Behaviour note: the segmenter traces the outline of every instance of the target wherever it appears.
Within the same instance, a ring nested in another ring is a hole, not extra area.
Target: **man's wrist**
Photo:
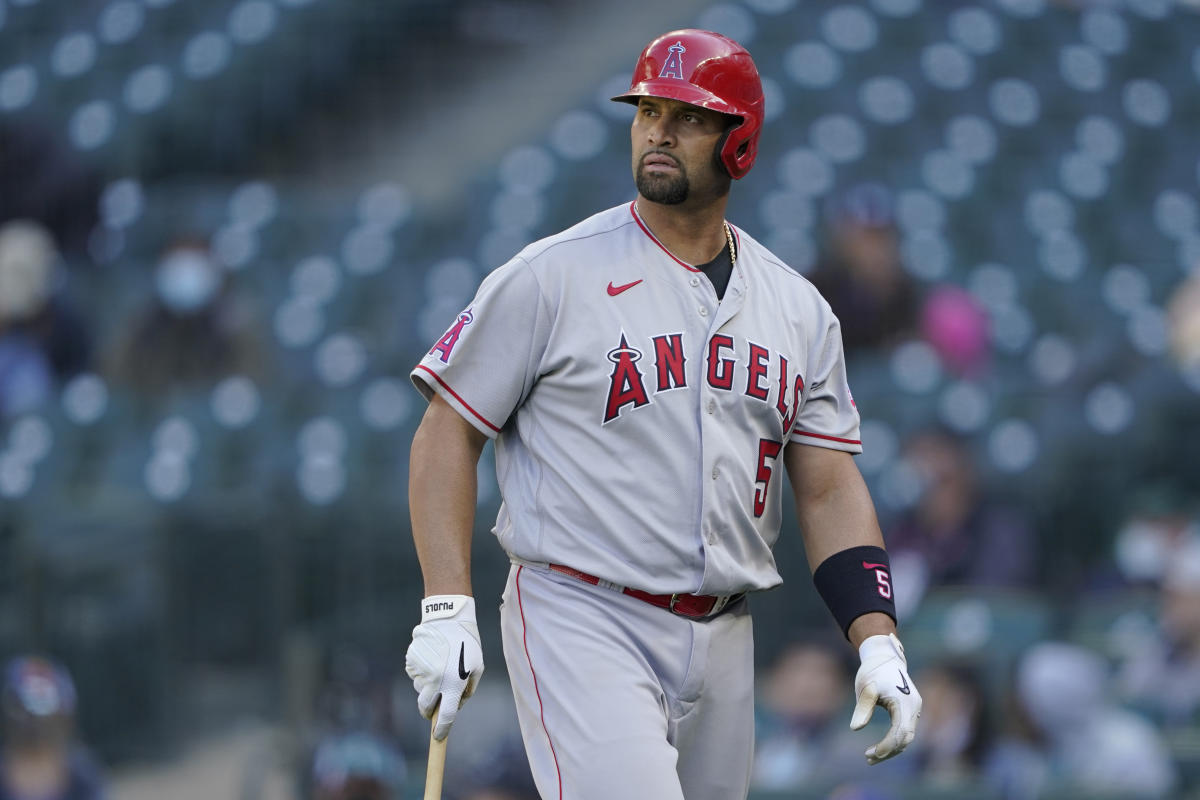
[[[426,577],[424,581],[424,592],[425,596],[458,594],[472,596],[473,592],[469,569],[448,571],[438,570],[436,574]]]
[[[896,633],[897,628],[893,619],[884,612],[871,612],[858,616],[849,627],[847,636],[853,647],[857,650],[866,639],[875,635],[886,635]]]

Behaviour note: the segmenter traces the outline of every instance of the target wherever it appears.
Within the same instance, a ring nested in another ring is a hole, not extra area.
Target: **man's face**
[[[640,195],[649,201],[666,205],[678,205],[690,201],[706,202],[728,193],[730,178],[718,167],[714,150],[730,121],[725,115],[676,100],[648,97],[640,99],[631,129],[633,166],[636,185]]]

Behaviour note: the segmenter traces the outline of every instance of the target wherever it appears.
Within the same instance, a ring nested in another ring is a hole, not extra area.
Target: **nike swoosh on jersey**
[[[607,288],[608,295],[614,297],[631,288],[641,283],[645,279],[639,279],[630,283],[619,286],[615,286],[610,282]]]
[[[862,564],[863,568],[867,569],[871,569],[880,568],[888,569],[888,565],[880,563],[875,563],[863,561]]]
[[[465,666],[465,643],[460,643],[460,654],[458,668],[459,677],[463,680],[467,680],[469,678],[469,674]]]

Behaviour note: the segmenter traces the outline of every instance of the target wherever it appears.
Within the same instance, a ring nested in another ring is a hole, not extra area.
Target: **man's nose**
[[[674,135],[674,128],[669,119],[665,115],[656,120],[648,132],[648,139],[650,143],[659,146],[672,146],[675,144]]]

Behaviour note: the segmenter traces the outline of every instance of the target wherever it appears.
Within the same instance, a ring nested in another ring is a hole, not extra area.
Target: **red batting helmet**
[[[749,171],[756,157],[758,139],[764,116],[764,102],[760,78],[749,52],[733,40],[713,32],[694,29],[684,29],[667,33],[656,38],[645,48],[638,60],[628,92],[611,99],[636,105],[639,97],[658,97],[677,100],[740,118],[740,122],[729,130],[719,149],[719,160],[733,178],[741,178]]]

